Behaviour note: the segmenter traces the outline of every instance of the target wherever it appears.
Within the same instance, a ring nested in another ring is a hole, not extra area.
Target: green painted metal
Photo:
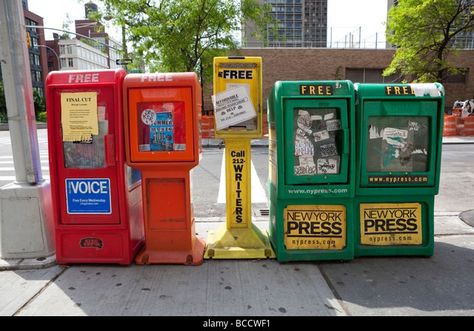
[[[409,255],[432,256],[434,248],[434,196],[439,192],[439,185],[444,109],[444,87],[438,83],[431,84],[355,84],[356,95],[357,157],[357,164],[355,210],[356,223],[354,235],[355,247],[355,256],[374,256]],[[398,204],[413,204],[421,206],[421,220],[413,221],[419,217],[410,213],[417,208],[394,208]],[[374,219],[363,213],[371,208],[361,210],[361,204],[372,204]],[[387,243],[376,245],[367,242],[369,237],[376,238]],[[414,243],[409,239],[421,234],[419,242]],[[397,242],[395,238],[409,238],[405,241]],[[375,227],[367,230],[371,224]],[[362,233],[365,228],[367,233]]]
[[[437,194],[439,190],[439,185],[444,109],[444,89],[440,83],[426,84],[363,84],[355,83],[357,99],[356,111],[357,125],[357,166],[356,187],[357,195],[404,195],[409,194],[422,195]],[[428,120],[428,135],[427,146],[428,159],[426,171],[401,171],[369,172],[367,168],[367,155],[374,152],[368,150],[369,140],[369,118],[374,116],[395,118],[405,117],[424,118]],[[392,183],[369,183],[368,176],[422,176],[426,177],[426,181],[418,182],[409,181]],[[386,95],[386,87],[396,87],[403,88],[426,85],[426,93],[422,95]]]
[[[269,180],[268,187],[270,199],[270,239],[279,261],[340,260],[351,260],[354,255],[354,215],[353,200],[355,193],[355,96],[352,81],[278,81],[274,85],[268,100],[269,148]],[[296,217],[308,218],[297,224],[308,223],[301,229],[302,241],[325,242],[333,233],[324,237],[327,226],[339,226],[338,220],[343,222],[345,242],[325,247],[319,245],[308,247],[286,246],[285,241],[289,242],[289,232],[285,233],[285,223],[290,228],[290,222],[286,223],[284,218],[291,214]],[[314,158],[304,165],[299,155],[301,147],[297,144],[301,135],[300,117],[311,118],[311,130],[309,135],[313,140],[310,154],[314,152]],[[332,223],[324,221],[327,215],[333,215]],[[324,166],[333,169],[328,173],[323,173]],[[338,147],[334,161],[333,144]],[[331,131],[337,122],[335,133]],[[313,164],[317,173],[311,171]],[[324,216],[313,216],[319,214]]]

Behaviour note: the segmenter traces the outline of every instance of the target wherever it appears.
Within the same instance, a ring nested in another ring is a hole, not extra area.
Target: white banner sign
[[[250,119],[256,117],[256,112],[247,90],[243,85],[229,90],[227,90],[212,96],[212,100],[213,104],[216,123],[216,130],[220,130],[225,129],[231,126],[237,125]]]

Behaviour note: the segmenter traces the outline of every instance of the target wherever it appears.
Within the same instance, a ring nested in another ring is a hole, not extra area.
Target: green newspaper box
[[[433,221],[434,215],[434,197],[438,192],[439,184],[444,105],[444,89],[439,83],[430,84],[355,84],[357,99],[356,111],[357,123],[357,178],[355,208],[357,223],[355,231],[355,256],[411,255],[432,256],[434,241]]]
[[[268,187],[270,199],[270,239],[279,261],[326,260],[345,260],[352,259],[354,255],[353,233],[354,229],[353,202],[355,191],[355,118],[354,89],[351,81],[278,81],[274,85],[268,100],[269,146],[269,178]]]

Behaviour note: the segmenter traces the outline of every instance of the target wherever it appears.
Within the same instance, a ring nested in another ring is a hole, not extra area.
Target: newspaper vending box
[[[356,243],[355,252],[356,256],[378,255],[432,255],[434,244],[434,197],[438,192],[439,184],[444,107],[444,87],[436,82],[431,84],[355,84],[358,102],[356,109],[358,133],[358,150],[356,200],[356,215],[358,222],[355,231]]]
[[[353,199],[355,191],[355,146],[354,89],[351,81],[278,81],[274,85],[268,101],[269,145],[269,182],[268,187],[270,199],[270,238],[279,261],[318,260],[345,260],[353,258]]]
[[[48,138],[50,177],[52,192],[56,240],[56,256],[58,263],[108,263],[129,264],[143,243],[144,232],[143,227],[141,188],[140,177],[126,165],[123,134],[121,98],[123,80],[126,74],[123,69],[113,70],[85,71],[63,71],[50,73],[46,80],[46,90],[48,118]]]
[[[134,261],[139,264],[182,264],[197,265],[202,263],[205,246],[204,242],[195,235],[195,229],[190,190],[190,172],[199,162],[199,144],[198,123],[201,112],[201,88],[195,73],[153,73],[149,74],[130,74],[125,77],[123,98],[124,102],[125,135],[127,163],[132,167],[141,170],[142,178],[143,209],[145,224],[145,245]]]

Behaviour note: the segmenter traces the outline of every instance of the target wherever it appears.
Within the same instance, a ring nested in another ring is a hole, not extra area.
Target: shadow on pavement
[[[353,315],[474,315],[474,302],[472,288],[474,264],[474,244],[471,236],[451,236],[437,239],[435,243],[435,254],[431,257],[368,257],[358,258],[348,263],[324,263],[319,265],[325,276],[342,299],[346,308]]]

